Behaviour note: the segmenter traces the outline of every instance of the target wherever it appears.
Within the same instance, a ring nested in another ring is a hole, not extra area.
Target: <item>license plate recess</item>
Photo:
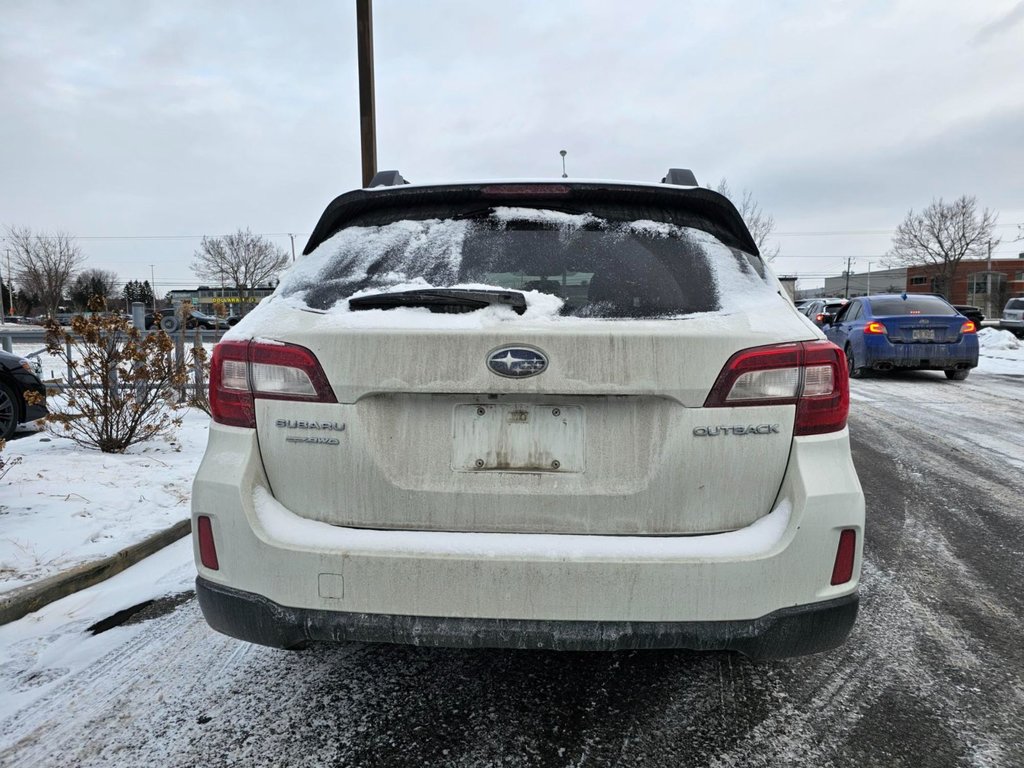
[[[936,337],[935,329],[912,329],[912,337],[914,340],[927,341],[934,341]]]
[[[452,467],[455,471],[478,472],[539,472],[580,473],[585,470],[584,412],[582,405],[488,404],[456,405],[454,412]]]

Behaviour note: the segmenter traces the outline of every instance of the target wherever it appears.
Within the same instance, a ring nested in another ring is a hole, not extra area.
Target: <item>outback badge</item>
[[[548,367],[548,359],[543,353],[534,348],[522,346],[503,346],[491,351],[487,357],[487,367],[496,375],[512,378],[523,378],[540,374]]]

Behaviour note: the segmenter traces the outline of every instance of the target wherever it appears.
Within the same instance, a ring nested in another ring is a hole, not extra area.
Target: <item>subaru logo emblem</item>
[[[537,349],[520,346],[506,346],[491,351],[487,357],[487,366],[494,373],[501,376],[513,378],[523,378],[539,374],[546,370],[548,363],[547,357]]]

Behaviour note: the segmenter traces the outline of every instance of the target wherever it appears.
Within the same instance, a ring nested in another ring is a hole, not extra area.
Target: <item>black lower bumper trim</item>
[[[686,622],[575,621],[432,617],[359,613],[285,607],[257,594],[218,585],[198,576],[195,588],[204,617],[213,629],[238,639],[278,648],[298,647],[310,641],[397,643],[439,647],[540,649],[574,651],[608,651],[632,649],[734,650],[754,658],[769,659],[803,655],[832,649],[842,644],[854,624],[858,608],[858,594],[819,603],[786,608],[752,620]]]

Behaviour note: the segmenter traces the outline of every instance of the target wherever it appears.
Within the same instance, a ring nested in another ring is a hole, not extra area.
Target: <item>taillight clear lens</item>
[[[828,395],[834,390],[834,378],[832,366],[809,366],[804,368],[804,384],[802,392],[803,396],[817,396]]]
[[[780,398],[792,398],[797,396],[800,382],[800,368],[775,369],[745,372],[738,377],[733,384],[726,398],[727,401],[758,400]]]
[[[705,402],[705,407],[716,407],[795,404],[797,408],[794,429],[794,435],[808,435],[839,431],[845,427],[849,406],[849,387],[845,356],[837,346],[826,340],[777,345],[744,350],[732,356],[720,374]]]
[[[252,368],[252,386],[255,393],[260,394],[294,395],[300,397],[315,397],[317,393],[307,373],[300,369],[292,367],[259,363],[253,363]]]
[[[249,387],[248,380],[248,366],[246,362],[238,360],[225,360],[223,363],[222,376],[222,386],[227,389],[247,391]]]
[[[226,341],[215,346],[211,363],[210,388],[211,411],[214,421],[228,425],[255,428],[255,398],[261,398],[336,403],[336,398],[318,361],[311,351],[297,345],[250,342]]]

